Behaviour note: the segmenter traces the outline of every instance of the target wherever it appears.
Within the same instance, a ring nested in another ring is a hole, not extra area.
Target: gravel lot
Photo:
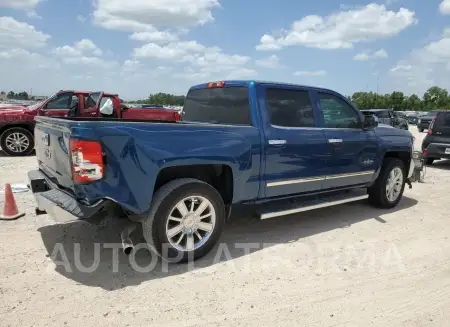
[[[215,252],[191,266],[185,265],[168,266],[155,260],[145,249],[130,258],[119,252],[113,261],[114,250],[105,248],[105,243],[117,243],[122,221],[105,219],[98,227],[78,222],[58,226],[48,215],[36,217],[34,213],[34,200],[30,192],[15,195],[20,210],[26,212],[26,216],[16,221],[0,222],[0,296],[2,303],[0,310],[0,326],[259,326],[450,326],[450,221],[450,161],[440,161],[426,170],[425,183],[415,183],[412,190],[406,189],[404,198],[394,210],[377,210],[363,202],[344,205],[266,221],[258,221],[243,212],[235,213],[222,238],[221,252]],[[10,158],[0,154],[0,183],[27,183],[27,171],[36,166],[36,157]],[[254,243],[250,252],[240,248],[235,243]],[[416,127],[411,127],[419,147],[424,134],[418,134]],[[151,271],[142,271],[148,263],[153,263]],[[86,269],[94,263],[93,272]],[[94,242],[100,242],[95,252]],[[136,272],[136,264],[143,268]],[[215,259],[221,253],[221,261]]]

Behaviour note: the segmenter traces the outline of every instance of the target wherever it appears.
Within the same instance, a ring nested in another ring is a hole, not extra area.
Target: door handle
[[[333,144],[337,143],[341,143],[344,141],[341,139],[328,139],[328,142]]]
[[[287,143],[287,141],[285,140],[270,140],[267,142],[271,145],[283,145]]]

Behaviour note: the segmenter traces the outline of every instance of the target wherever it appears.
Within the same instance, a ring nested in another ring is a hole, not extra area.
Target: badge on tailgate
[[[43,133],[42,138],[42,143],[47,146],[51,145],[50,144],[50,137],[48,133]]]

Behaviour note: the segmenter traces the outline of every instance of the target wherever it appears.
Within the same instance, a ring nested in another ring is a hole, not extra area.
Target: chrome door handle
[[[283,145],[287,143],[287,141],[285,140],[270,140],[267,142],[271,145]]]
[[[328,139],[328,142],[333,144],[336,143],[341,143],[344,141],[341,139]]]

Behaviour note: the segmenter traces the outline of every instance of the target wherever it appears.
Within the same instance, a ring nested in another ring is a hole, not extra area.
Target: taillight
[[[175,112],[174,115],[175,121],[180,121],[181,119],[181,115],[177,112]]]
[[[70,148],[72,160],[72,169],[73,181],[78,184],[88,183],[102,178],[104,174],[104,165],[101,144],[96,141],[90,141],[75,139],[70,139]]]
[[[431,122],[428,128],[427,134],[428,133],[430,135],[432,135],[433,131],[432,131],[435,121],[435,117]]]
[[[429,154],[427,153],[429,153],[427,149],[424,149],[423,151],[423,155],[425,155],[425,156]]]

